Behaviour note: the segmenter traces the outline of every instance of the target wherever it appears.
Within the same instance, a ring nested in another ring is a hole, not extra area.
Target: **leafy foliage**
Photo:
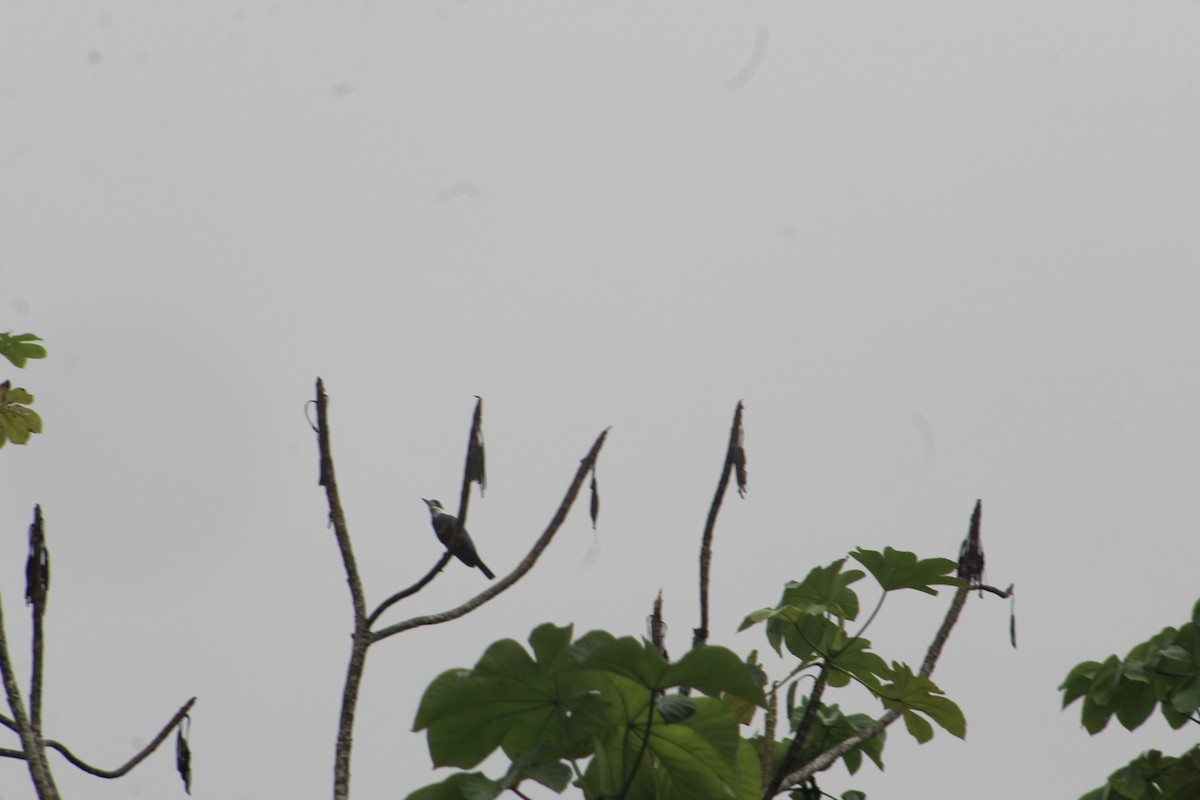
[[[845,712],[815,695],[795,702],[797,683],[805,671],[818,670],[824,686],[836,689],[856,681],[874,695],[885,708],[900,711],[911,734],[920,742],[929,741],[935,724],[958,737],[965,736],[965,721],[959,708],[927,677],[875,653],[863,633],[874,620],[887,593],[907,589],[935,595],[937,586],[963,586],[950,559],[918,559],[915,554],[886,548],[883,552],[858,549],[849,555],[866,570],[847,569],[847,557],[810,571],[804,580],[786,584],[778,605],[748,614],[741,628],[763,623],[768,642],[779,654],[789,653],[798,661],[785,681],[772,685],[770,702],[763,689],[768,680],[754,652],[744,661],[725,648],[700,645],[675,662],[668,662],[653,642],[594,631],[574,640],[572,628],[543,624],[530,633],[527,647],[509,638],[490,645],[473,668],[449,670],[434,680],[423,695],[413,729],[426,732],[433,765],[473,770],[499,749],[512,764],[500,778],[464,771],[411,793],[408,800],[479,800],[493,798],[529,779],[561,793],[572,780],[588,796],[651,800],[721,797],[743,800],[762,797],[765,770],[803,765],[875,724],[872,715]],[[739,725],[751,723],[756,709],[772,706],[782,687],[786,687],[786,720],[800,743],[768,741],[763,735],[743,738]],[[841,757],[852,775],[860,768],[864,755],[882,769],[883,732],[852,747]],[[859,619],[862,607],[854,585],[871,575],[882,593],[867,621],[851,634],[846,625]],[[774,764],[769,754],[788,752],[787,764]],[[863,794],[849,790],[843,797],[862,798]],[[793,790],[801,795],[814,789],[813,785]]]
[[[45,358],[47,354],[44,347],[34,342],[41,341],[40,337],[30,333],[14,335],[10,332],[0,333],[0,356],[7,358],[16,368],[24,368],[27,360]]]
[[[27,443],[31,435],[42,431],[42,421],[39,415],[27,406],[34,401],[33,395],[20,387],[12,387],[10,381],[4,381],[0,386],[0,448],[8,441],[22,446]]]
[[[788,582],[777,606],[751,612],[741,624],[741,630],[764,622],[768,641],[779,654],[786,648],[799,662],[779,688],[787,684],[786,713],[792,728],[798,736],[804,716],[810,717],[804,740],[798,744],[786,739],[771,746],[771,752],[786,753],[786,762],[774,768],[786,771],[811,762],[823,752],[863,730],[875,720],[865,714],[844,715],[836,705],[825,705],[818,696],[796,706],[794,698],[799,674],[815,668],[833,690],[855,682],[866,688],[886,708],[900,712],[910,733],[922,744],[933,737],[931,721],[956,736],[964,738],[966,725],[962,712],[931,680],[899,662],[889,663],[871,649],[871,642],[862,635],[873,622],[888,593],[906,588],[936,596],[936,586],[962,586],[962,581],[951,575],[958,564],[944,558],[920,559],[913,553],[886,548],[882,551],[858,549],[849,555],[867,570],[845,569],[846,559],[840,559],[827,566],[814,568],[802,582]],[[853,635],[847,631],[847,623],[855,622],[861,613],[860,599],[852,586],[870,574],[883,592],[869,618]],[[886,738],[881,734],[841,756],[851,774],[858,770],[864,752],[882,769],[882,749]],[[755,740],[761,754],[765,743]],[[813,714],[806,713],[812,703]]]
[[[23,388],[11,386],[11,381],[4,381],[0,386],[0,448],[8,441],[21,445],[26,444],[33,433],[42,433],[42,421],[39,415],[28,407],[34,400],[33,395]],[[2,332],[0,336],[0,355],[6,358],[16,367],[23,368],[28,359],[40,359],[46,356],[46,348],[34,342],[41,341],[39,336],[27,333],[14,335],[10,332]]]
[[[1193,608],[1192,618],[1177,629],[1169,627],[1132,648],[1123,660],[1112,654],[1102,662],[1086,661],[1074,666],[1059,688],[1063,695],[1063,709],[1082,698],[1081,722],[1092,736],[1105,729],[1113,717],[1127,730],[1133,730],[1143,724],[1157,708],[1171,728],[1180,728],[1189,721],[1200,722],[1200,608],[1199,600]],[[1148,751],[1110,775],[1104,786],[1084,795],[1082,800],[1118,797],[1133,800],[1180,800],[1200,796],[1200,745],[1177,758],[1164,756],[1157,750]]]
[[[762,788],[758,760],[738,733],[738,703],[766,704],[761,685],[754,671],[729,650],[717,647],[699,647],[677,662],[669,664],[652,644],[595,630],[572,642],[572,628],[543,624],[530,633],[529,650],[510,638],[492,644],[472,669],[447,670],[428,687],[418,710],[413,730],[426,730],[433,764],[471,769],[500,748],[513,764],[503,778],[493,780],[479,773],[461,773],[408,795],[411,800],[487,798],[530,779],[561,792],[573,774],[596,794],[622,794],[630,798],[757,797]],[[672,690],[697,690],[709,696],[690,698]],[[578,764],[589,758],[586,770]]]

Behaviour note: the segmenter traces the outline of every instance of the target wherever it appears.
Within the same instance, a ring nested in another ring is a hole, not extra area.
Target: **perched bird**
[[[427,505],[431,514],[431,522],[438,539],[461,561],[469,567],[478,567],[488,579],[494,579],[495,575],[479,557],[468,533],[464,528],[456,538],[457,518],[447,513],[439,501],[421,498]]]

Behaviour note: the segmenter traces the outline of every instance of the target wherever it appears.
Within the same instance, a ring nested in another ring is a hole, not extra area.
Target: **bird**
[[[431,514],[431,522],[436,535],[452,554],[469,567],[478,567],[489,580],[495,579],[495,575],[478,556],[472,539],[464,528],[455,536],[458,521],[456,517],[446,513],[439,500],[422,498],[428,507]]]

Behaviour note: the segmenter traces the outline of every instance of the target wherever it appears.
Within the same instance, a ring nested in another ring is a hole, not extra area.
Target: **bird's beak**
[[[426,505],[431,507],[431,501],[427,499],[423,498],[421,498],[422,500]]]

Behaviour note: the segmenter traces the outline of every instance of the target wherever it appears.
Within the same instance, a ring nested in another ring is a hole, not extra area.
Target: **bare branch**
[[[30,527],[29,551],[26,568],[26,592],[27,604],[31,606],[32,636],[32,657],[29,704],[30,722],[35,740],[41,740],[41,720],[44,668],[44,620],[49,582],[49,553],[45,544],[43,515],[40,505],[35,505],[33,522]]]
[[[182,721],[197,700],[194,696],[183,705],[150,743],[118,768],[107,770],[93,766],[74,755],[65,745],[53,740],[46,740],[44,745],[59,752],[73,765],[83,771],[95,776],[108,779],[118,778],[130,772],[156,750]]]
[[[322,379],[318,378],[316,384],[317,429],[320,471],[319,485],[325,488],[330,518],[342,557],[352,600],[354,621],[353,645],[343,695],[335,753],[334,798],[349,798],[350,759],[353,727],[358,691],[365,662],[365,650],[369,643],[364,593],[339,496],[331,450],[327,408],[328,400]]]
[[[443,570],[454,554],[449,550],[446,551],[424,577],[411,586],[394,594],[382,602],[367,618],[367,627],[373,625],[386,609],[403,599],[416,593],[433,580],[436,575]]]
[[[580,466],[561,503],[546,529],[527,555],[513,571],[473,598],[455,608],[443,612],[415,617],[370,633],[371,642],[375,642],[413,628],[443,623],[461,617],[491,600],[512,586],[531,569],[563,523],[588,473],[595,461],[608,433],[607,428],[597,439],[589,452],[581,461]]]
[[[23,699],[20,693],[6,638],[2,605],[0,605],[0,678],[2,678],[16,730],[19,735],[33,781],[39,800],[58,800],[59,796],[44,756],[44,752],[27,716]]]
[[[352,598],[356,627],[366,618],[364,595],[339,495],[331,450],[327,408],[328,400],[322,379],[318,378],[316,386],[317,427],[320,471],[319,484],[325,489],[329,511],[329,518],[334,530],[343,561]]]
[[[693,648],[706,644],[709,633],[708,627],[709,617],[709,581],[712,553],[711,547],[716,521],[731,473],[736,467],[738,474],[739,494],[743,494],[745,489],[745,460],[742,421],[744,406],[740,400],[735,411],[723,470],[707,517],[700,554],[700,626],[694,630]]]

